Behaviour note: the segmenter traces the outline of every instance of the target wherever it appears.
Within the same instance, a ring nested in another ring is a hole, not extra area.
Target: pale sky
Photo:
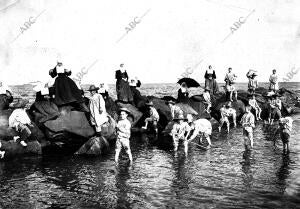
[[[7,84],[21,84],[39,80],[44,81],[49,79],[48,70],[54,67],[58,58],[62,59],[66,68],[71,69],[74,75],[83,68],[95,63],[83,78],[81,83],[114,83],[114,71],[118,69],[120,63],[124,63],[130,77],[137,77],[144,83],[175,83],[187,67],[195,68],[190,76],[201,82],[207,66],[211,64],[216,71],[218,81],[223,81],[227,68],[231,66],[238,77],[237,82],[246,82],[245,74],[250,69],[258,70],[258,81],[267,81],[272,69],[277,69],[281,81],[286,74],[294,67],[300,68],[300,1],[294,0],[194,0],[131,0],[127,1],[117,0],[104,1],[92,0],[0,0],[0,79]],[[231,34],[230,27],[236,22],[250,15],[240,27]],[[140,22],[134,28],[126,34],[126,28],[135,19]],[[20,27],[30,20],[35,22],[22,33]],[[290,81],[299,81],[300,76],[298,72]],[[221,42],[230,34],[226,41]],[[117,41],[125,34],[122,40]]]

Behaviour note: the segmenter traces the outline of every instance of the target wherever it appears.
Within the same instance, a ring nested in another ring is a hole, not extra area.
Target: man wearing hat
[[[187,121],[183,114],[180,114],[175,118],[172,120],[175,122],[172,128],[171,133],[173,141],[174,149],[174,151],[177,151],[179,142],[179,140],[183,140],[184,144],[184,148],[186,153],[187,153],[188,147],[188,141],[187,139],[190,133],[190,127],[186,121]]]
[[[144,129],[147,129],[148,128],[148,124],[149,122],[152,123],[153,127],[154,127],[156,135],[158,134],[158,129],[157,127],[159,119],[159,115],[157,111],[153,105],[153,102],[151,101],[147,103],[146,104],[147,108],[148,106],[149,114],[149,118],[148,116],[145,120],[145,126],[141,127]]]
[[[98,93],[99,88],[94,85],[91,85],[88,90],[90,92],[91,96],[89,101],[89,105],[91,120],[91,124],[96,127],[95,128],[98,135],[102,134],[101,133],[101,127],[104,123],[108,122],[107,112],[106,111],[105,102],[101,94]]]
[[[224,123],[226,123],[227,127],[227,131],[229,134],[230,126],[229,117],[232,117],[233,119],[234,127],[236,127],[236,110],[232,108],[232,106],[231,102],[229,102],[225,105],[223,105],[223,106],[220,110],[221,117],[220,122],[220,124],[218,128],[220,133],[221,131],[221,129]]]
[[[130,164],[132,164],[132,156],[130,146],[130,139],[129,141],[131,134],[131,124],[127,117],[130,113],[130,111],[126,108],[120,108],[119,112],[119,116],[120,118],[116,126],[117,137],[115,153],[115,161],[117,165],[118,163],[119,155],[122,148],[123,147],[128,155],[129,156]]]
[[[178,116],[179,114],[183,114],[183,113],[182,109],[178,106],[176,105],[175,101],[171,100],[167,101],[166,103],[170,108],[172,120],[176,117],[174,116]]]
[[[205,101],[204,103],[207,105],[206,110],[207,113],[210,113],[211,112],[210,109],[212,105],[211,102],[210,91],[211,90],[207,87],[206,86],[203,94],[203,97]]]

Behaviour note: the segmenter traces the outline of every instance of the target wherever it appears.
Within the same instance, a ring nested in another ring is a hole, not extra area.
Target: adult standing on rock
[[[274,92],[275,93],[277,92],[279,88],[278,83],[278,77],[276,73],[276,69],[273,69],[272,74],[270,76],[269,80],[270,84],[269,86],[269,90]]]
[[[71,105],[72,105],[85,112],[89,112],[87,107],[84,103],[84,99],[82,96],[81,91],[77,86],[75,82],[70,78],[68,77],[71,75],[71,71],[64,68],[62,61],[58,60],[57,64],[54,68],[49,71],[49,75],[53,78],[55,78],[54,87],[54,91],[55,96],[54,101],[58,106]]]
[[[91,124],[95,126],[96,132],[99,136],[101,133],[101,127],[104,123],[108,122],[107,112],[106,111],[105,102],[101,94],[98,93],[99,88],[94,85],[91,85],[88,90],[90,92],[91,96],[89,103],[90,112],[91,118]]]
[[[116,71],[115,75],[116,81],[117,79],[116,84],[117,97],[118,101],[125,103],[133,103],[133,97],[128,81],[128,76],[127,72],[124,67],[124,64],[120,64],[120,69]]]
[[[217,93],[219,91],[217,82],[216,81],[216,75],[214,70],[213,70],[211,65],[209,65],[207,70],[206,71],[204,78],[205,78],[205,88],[206,88],[210,89],[210,93],[213,95]]]

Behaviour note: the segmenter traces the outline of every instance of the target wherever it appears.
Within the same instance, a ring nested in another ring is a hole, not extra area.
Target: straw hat
[[[152,101],[148,102],[144,104],[148,106],[153,106],[154,105]]]
[[[99,87],[94,86],[96,85],[91,85],[88,90],[89,91],[95,91],[99,90]]]
[[[118,111],[119,115],[120,113],[121,112],[127,112],[125,113],[130,114],[130,112],[127,108],[123,107],[124,108],[120,108]]]

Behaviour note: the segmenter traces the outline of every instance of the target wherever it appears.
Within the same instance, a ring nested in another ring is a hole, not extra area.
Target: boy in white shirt
[[[117,124],[116,129],[117,133],[117,137],[115,153],[115,161],[117,165],[118,163],[119,155],[122,148],[123,147],[128,155],[130,162],[131,165],[133,160],[132,158],[132,155],[130,147],[130,139],[129,141],[131,134],[131,124],[129,120],[127,118],[128,114],[130,114],[129,110],[126,108],[120,108],[119,114],[120,118]]]

